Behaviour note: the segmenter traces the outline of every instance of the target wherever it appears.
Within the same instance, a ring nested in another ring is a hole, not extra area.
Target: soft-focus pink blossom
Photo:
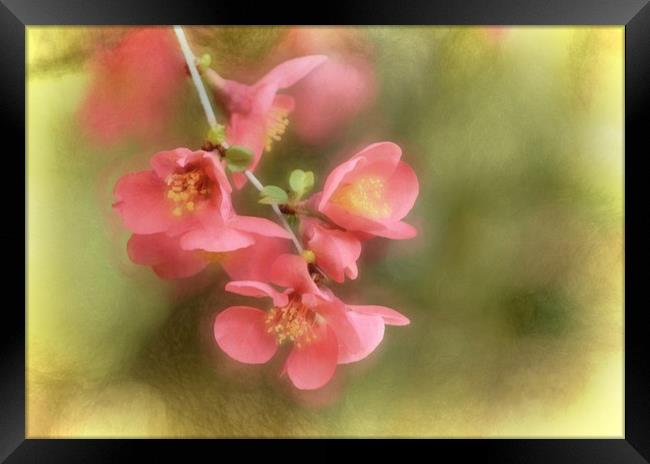
[[[415,173],[409,165],[401,160],[401,149],[395,144],[388,141],[370,145],[334,169],[327,178],[322,192],[315,195],[310,201],[323,214],[340,227],[346,230],[359,233],[362,237],[379,236],[395,239],[406,239],[414,237],[417,233],[416,229],[402,220],[412,208],[419,191],[418,181]]]
[[[295,108],[293,118],[295,132],[305,141],[311,143],[321,143],[369,106],[375,99],[377,88],[373,67],[364,57],[346,57],[332,58],[315,70],[296,86],[292,93],[295,99]]]
[[[127,32],[114,48],[99,52],[90,64],[91,80],[87,94],[78,114],[80,123],[85,132],[97,143],[109,145],[119,141],[122,137],[134,135],[151,141],[161,134],[166,123],[172,115],[176,96],[181,89],[186,76],[183,58],[171,28],[137,28]]]
[[[409,323],[408,319],[392,309],[378,306],[350,306],[343,303],[328,290],[318,286],[311,277],[306,261],[295,255],[282,255],[272,264],[270,282],[250,281],[234,281],[227,284],[226,290],[246,296],[271,298],[274,306],[267,312],[252,307],[244,306],[229,307],[217,315],[214,325],[214,336],[217,343],[224,352],[237,361],[253,364],[264,364],[272,358],[280,344],[289,341],[293,345],[283,369],[297,388],[307,390],[316,389],[325,385],[335,373],[336,365],[358,361],[369,355],[383,339],[385,324],[404,325]],[[283,291],[276,290],[271,284],[283,287]]]
[[[306,247],[316,255],[316,265],[330,277],[337,282],[343,282],[346,276],[351,279],[357,279],[358,269],[356,263],[361,253],[361,242],[355,234],[328,226],[320,220],[306,218],[301,220],[301,234]]]
[[[284,132],[288,123],[287,117],[294,107],[294,100],[290,95],[278,94],[279,90],[291,87],[327,59],[324,55],[312,55],[286,61],[274,68],[253,85],[248,85],[231,80],[224,79],[211,69],[206,70],[206,76],[214,89],[217,100],[222,102],[229,115],[226,131],[227,140],[230,144],[246,146],[255,154],[249,170],[254,170],[258,164],[264,150],[270,150],[272,142],[278,139]],[[233,173],[233,181],[238,189],[246,183],[246,177],[240,173]]]
[[[129,255],[134,262],[152,266],[159,275],[167,278],[184,277],[197,273],[215,258],[215,253],[230,252],[252,246],[260,236],[288,239],[289,235],[282,227],[267,219],[237,215],[233,209],[231,199],[231,190],[221,162],[211,153],[179,148],[174,150],[159,152],[151,158],[151,170],[127,174],[118,180],[114,192],[116,199],[113,207],[120,215],[125,226],[135,234],[129,243]],[[231,265],[235,274],[238,267]]]

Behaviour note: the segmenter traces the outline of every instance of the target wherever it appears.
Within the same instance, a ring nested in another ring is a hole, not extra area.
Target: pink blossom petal
[[[172,213],[172,209],[165,196],[165,184],[151,171],[141,171],[127,174],[119,179],[114,190],[116,201],[114,205],[115,210],[120,214],[126,227],[138,234],[151,234],[166,231],[175,219]]]
[[[271,273],[271,282],[284,287],[291,288],[300,293],[307,293],[319,294],[321,293],[309,274],[307,264],[303,258],[297,255],[286,254],[278,257],[272,266]]]
[[[181,238],[181,247],[186,250],[196,250],[196,249],[215,252],[225,252],[239,249],[250,246],[254,243],[254,238],[249,234],[225,227],[219,228],[202,228],[192,230],[184,234]]]
[[[356,261],[360,257],[361,249],[361,243],[354,234],[344,231],[326,228],[319,224],[314,222],[306,222],[306,234],[310,236],[307,240],[308,248],[314,252],[316,256],[316,263],[329,277],[338,282],[343,282],[345,274],[355,279],[357,274]]]
[[[132,235],[127,244],[127,251],[130,258],[134,263],[151,266],[158,276],[165,279],[172,279],[189,277],[198,273],[208,265],[208,261],[195,252],[182,250],[178,238],[170,237],[163,233],[146,235]]]
[[[288,299],[287,295],[279,292],[266,283],[254,281],[232,281],[226,284],[225,290],[234,293],[246,296],[257,297],[269,297],[273,299],[273,304],[277,307],[285,307],[288,303]]]
[[[339,344],[338,364],[343,364],[355,362],[363,359],[373,352],[382,340],[384,335],[384,321],[381,316],[363,314],[349,311],[346,315],[349,322],[356,332],[356,339],[348,337],[339,337],[337,332],[337,337]]]
[[[410,225],[404,222],[396,222],[394,223],[390,223],[382,227],[374,229],[369,231],[375,235],[391,239],[399,240],[410,239],[417,235],[417,229]]]
[[[389,199],[391,204],[391,219],[396,220],[401,220],[412,209],[419,192],[419,185],[417,177],[412,167],[406,163],[400,161],[397,167],[391,177],[388,183],[388,189],[390,193]]]
[[[268,333],[265,322],[265,312],[255,308],[244,306],[234,306],[228,308],[217,315],[214,324],[214,337],[217,344],[228,356],[240,362],[251,364],[263,364],[270,360],[277,350],[277,344],[274,336]]]
[[[256,85],[269,85],[277,89],[287,88],[291,86],[311,72],[313,69],[327,60],[327,56],[323,55],[310,55],[289,60],[280,64],[267,73]]]
[[[292,112],[295,106],[295,100],[292,96],[284,94],[277,94],[274,98],[272,108],[280,111],[286,113]]]
[[[326,324],[318,327],[315,340],[300,347],[295,344],[286,362],[286,371],[293,384],[299,389],[304,390],[310,390],[319,388],[323,386],[332,378],[335,373],[338,355],[338,344],[336,336],[333,330]]]
[[[375,305],[346,305],[352,311],[363,314],[381,316],[386,324],[390,325],[401,326],[407,325],[411,322],[409,319],[397,311],[387,307]]]
[[[228,222],[229,226],[244,232],[248,232],[268,237],[273,237],[277,238],[290,239],[291,237],[285,229],[276,223],[264,218],[248,216],[236,216]]]
[[[344,178],[358,166],[364,164],[365,160],[363,158],[353,157],[353,158],[341,164],[334,169],[332,171],[327,177],[320,199],[318,207],[321,211],[325,208],[329,200],[336,190],[341,184]]]
[[[189,149],[181,147],[173,150],[169,150],[158,152],[151,158],[150,163],[151,167],[159,178],[164,181],[168,175],[174,172],[179,168],[182,168],[191,162],[195,162],[199,160],[201,156],[200,154],[196,154]]]
[[[223,268],[232,280],[253,280],[266,282],[270,280],[270,269],[277,257],[291,251],[291,243],[285,239],[272,238],[261,236],[255,236],[255,243],[249,247],[244,248],[228,253],[221,262]]]

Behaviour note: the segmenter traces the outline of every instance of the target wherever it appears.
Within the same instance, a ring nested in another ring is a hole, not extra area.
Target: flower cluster
[[[149,169],[124,175],[116,183],[114,208],[132,234],[126,247],[132,262],[151,267],[158,276],[167,279],[186,278],[198,273],[211,263],[219,263],[231,279],[224,290],[247,297],[269,298],[264,310],[249,306],[232,306],[218,313],[214,321],[214,341],[228,356],[243,363],[256,364],[268,362],[283,343],[291,346],[283,371],[298,389],[318,389],[333,377],[337,365],[357,362],[372,353],[384,337],[385,325],[407,325],[409,320],[394,309],[373,305],[351,305],[339,300],[328,284],[358,277],[358,262],[365,241],[378,237],[401,240],[416,236],[415,228],[402,221],[412,208],[418,194],[418,180],[412,168],[402,160],[402,150],[391,141],[371,144],[329,172],[319,192],[309,195],[315,183],[314,174],[297,169],[289,175],[289,189],[262,185],[253,173],[264,156],[283,135],[294,107],[294,97],[281,91],[289,89],[327,61],[326,55],[312,55],[287,60],[252,85],[225,79],[207,64],[184,51],[188,69],[176,65],[176,52],[168,48],[169,30],[146,31],[128,34],[106,59],[102,79],[110,80],[113,65],[117,81],[131,75],[142,63],[142,71],[152,68],[170,83],[164,90],[174,92],[178,81],[191,74],[200,96],[204,80],[227,116],[225,127],[213,124],[200,149],[178,148],[153,154]],[[231,197],[249,181],[260,190],[260,203],[270,204],[279,217],[281,225],[266,218],[238,215]],[[94,86],[83,110],[92,112],[93,103],[106,120],[121,119],[111,113]],[[151,92],[152,104],[163,105],[163,94]],[[161,63],[152,67],[152,50],[161,52]],[[146,94],[132,104],[147,107]],[[136,51],[139,36],[145,50]],[[153,34],[161,38],[152,48]],[[182,49],[184,35],[177,30]]]

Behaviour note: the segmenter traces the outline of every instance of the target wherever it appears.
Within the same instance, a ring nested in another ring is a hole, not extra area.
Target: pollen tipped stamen
[[[289,123],[288,116],[288,111],[278,108],[274,108],[269,112],[265,143],[265,150],[270,152],[274,141],[280,141]]]
[[[176,216],[181,216],[184,211],[193,212],[196,208],[198,201],[209,196],[210,193],[209,182],[207,175],[196,169],[191,171],[180,173],[173,173],[167,176],[166,183],[168,187],[167,194],[167,198],[174,203],[172,213]]]
[[[276,338],[277,343],[281,344],[286,341],[294,342],[298,348],[315,340],[315,328],[316,320],[315,313],[308,308],[298,300],[292,299],[288,305],[282,308],[274,307],[268,312],[265,320],[267,328],[267,333],[273,334]]]

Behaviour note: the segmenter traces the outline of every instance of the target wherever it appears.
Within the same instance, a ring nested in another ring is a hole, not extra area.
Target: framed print
[[[454,8],[423,1],[375,4],[351,3],[299,18],[296,10],[235,4],[158,5],[144,0],[128,6],[99,1],[80,9],[71,2],[5,1],[2,9],[4,134],[16,146],[8,151],[5,241],[25,270],[24,316],[9,305],[3,348],[0,457],[8,462],[113,462],[178,446],[219,447],[225,438],[335,438],[428,439],[408,442],[425,450],[498,456],[503,462],[648,462],[650,452],[647,347],[638,273],[625,270],[641,265],[639,236],[645,223],[627,209],[641,198],[644,122],[648,100],[650,7],[642,0],[577,2],[570,8],[560,2],[466,2]],[[7,266],[8,290],[15,293],[19,272]],[[24,204],[12,194],[19,189],[24,169]],[[15,245],[24,236],[24,258]]]

